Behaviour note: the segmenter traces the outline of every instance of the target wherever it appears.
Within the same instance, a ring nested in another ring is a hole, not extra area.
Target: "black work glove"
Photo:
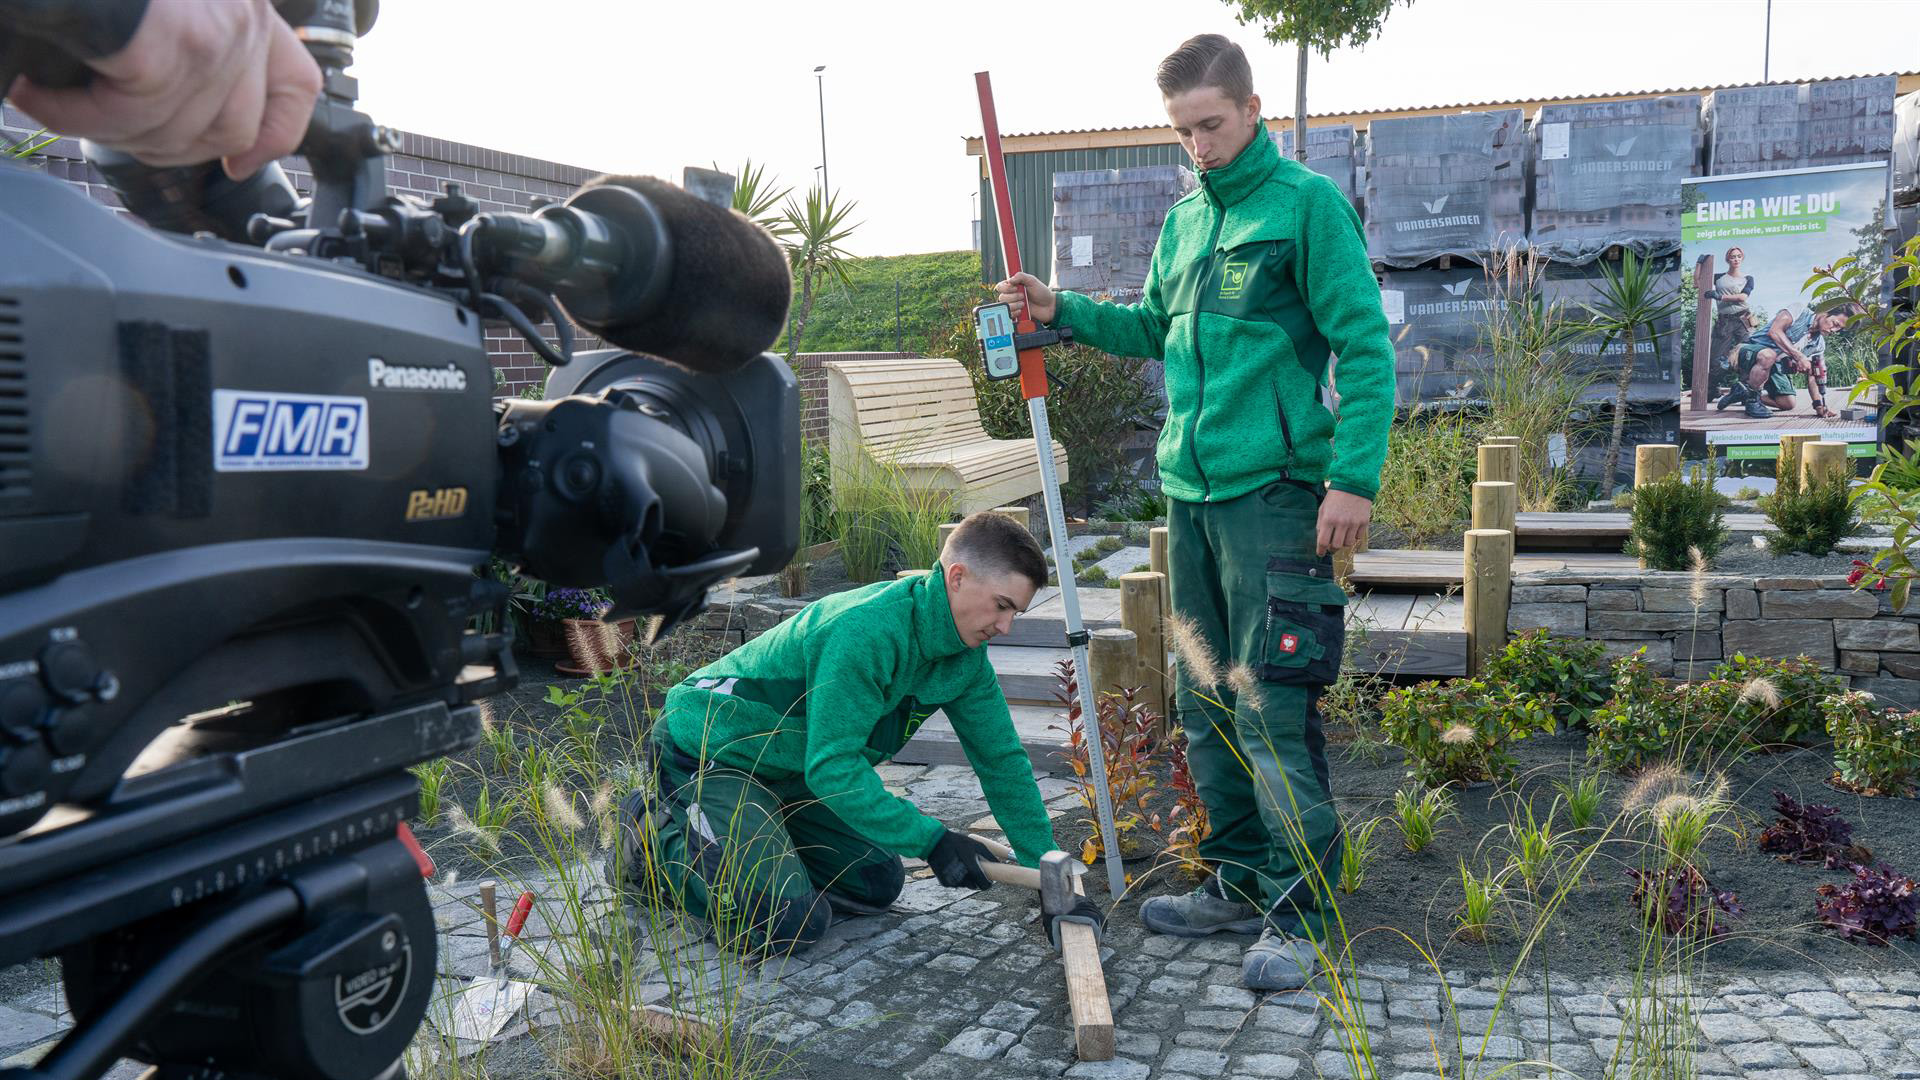
[[[952,830],[946,830],[927,855],[927,862],[941,885],[951,888],[967,888],[981,890],[990,887],[992,883],[980,866],[981,861],[1000,861],[986,846],[966,835]]]
[[[1085,897],[1080,897],[1068,912],[1054,916],[1045,916],[1042,922],[1052,944],[1057,950],[1060,946],[1060,924],[1064,922],[1077,922],[1089,925],[1093,928],[1096,945],[1103,939],[1104,925],[1104,916],[1098,907]]]

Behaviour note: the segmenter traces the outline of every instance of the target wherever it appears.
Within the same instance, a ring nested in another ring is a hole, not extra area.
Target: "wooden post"
[[[1517,511],[1517,485],[1507,481],[1479,481],[1472,484],[1471,528],[1502,530],[1510,533],[1514,531]]]
[[[1029,509],[1024,506],[1004,506],[992,508],[992,513],[1007,517],[1017,522],[1021,527],[1031,531]]]
[[[1089,643],[1089,663],[1094,693],[1116,693],[1122,687],[1139,685],[1137,656],[1138,652],[1137,637],[1133,629],[1105,628],[1091,631]]]
[[[1494,445],[1508,445],[1518,447],[1520,443],[1520,436],[1496,435],[1483,438],[1482,443]]]
[[[1798,485],[1788,483],[1790,478],[1797,478],[1804,459],[1803,446],[1818,439],[1818,435],[1810,433],[1792,433],[1779,436],[1779,445],[1776,461],[1776,488],[1794,489]]]
[[[958,523],[946,523],[938,526],[938,538],[941,550],[944,552],[946,544],[954,530],[958,528]]]
[[[1473,529],[1466,532],[1463,569],[1464,589],[1464,627],[1468,636],[1469,674],[1478,674],[1505,644],[1511,585],[1513,533],[1501,530]]]
[[[896,580],[919,576],[929,572],[925,569],[905,569],[896,572]]]
[[[1114,1058],[1115,1040],[1110,1001],[1100,961],[1100,948],[1091,928],[1083,923],[1065,923],[1060,926],[1060,943],[1077,1054],[1082,1061],[1105,1061]],[[1040,874],[1034,869],[1012,865],[983,864],[982,869],[993,880],[1038,890]],[[1012,850],[990,837],[968,834],[1006,864],[1014,863]],[[1072,881],[1074,894],[1084,898],[1085,892],[1079,874],[1075,874]]]
[[[1151,571],[1162,575],[1162,614],[1170,614],[1172,610],[1170,598],[1170,577],[1168,547],[1168,528],[1163,525],[1149,529],[1149,563]]]
[[[1161,603],[1164,587],[1164,575],[1152,572],[1133,572],[1120,575],[1122,627],[1136,634],[1136,677],[1144,686],[1143,698],[1161,718],[1155,734],[1163,738],[1168,734],[1168,681],[1166,675],[1166,652],[1162,624],[1164,613]]]
[[[1635,447],[1635,462],[1634,485],[1635,489],[1664,479],[1679,472],[1679,447],[1673,444],[1642,444]]]
[[[1708,409],[1711,362],[1714,358],[1710,354],[1715,305],[1712,295],[1715,275],[1713,254],[1705,254],[1698,259],[1693,273],[1695,334],[1689,406],[1691,411],[1700,412]]]
[[[1518,447],[1514,445],[1483,443],[1478,446],[1478,481],[1494,481],[1517,482]]]
[[[1801,473],[1804,487],[1809,482],[1832,478],[1846,479],[1851,473],[1851,460],[1848,454],[1848,443],[1836,441],[1813,441],[1805,444],[1801,449]]]

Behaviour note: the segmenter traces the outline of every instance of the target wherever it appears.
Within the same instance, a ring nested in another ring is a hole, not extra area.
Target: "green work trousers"
[[[1324,942],[1327,885],[1337,878],[1342,837],[1332,795],[1318,700],[1322,690],[1338,677],[1344,640],[1345,593],[1333,578],[1331,561],[1315,555],[1319,495],[1307,485],[1282,479],[1236,499],[1205,503],[1169,501],[1169,564],[1172,607],[1192,624],[1216,671],[1179,657],[1175,699],[1187,738],[1190,769],[1212,825],[1199,853],[1215,865],[1223,895],[1257,905],[1275,929]]]
[[[832,925],[835,907],[852,914],[885,911],[905,884],[903,859],[872,844],[832,812],[829,799],[817,798],[800,779],[771,780],[732,768],[703,763],[657,734],[652,745],[659,794],[652,815],[655,831],[648,854],[655,891],[681,909],[708,922],[721,946],[738,951],[780,952],[813,944]]]

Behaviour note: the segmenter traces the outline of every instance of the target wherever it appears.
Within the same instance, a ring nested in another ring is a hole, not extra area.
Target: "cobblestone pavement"
[[[1035,898],[1001,889],[975,894],[917,876],[889,914],[847,921],[804,955],[744,972],[703,943],[692,928],[669,928],[701,973],[694,984],[727,987],[738,1020],[792,1055],[786,1075],[853,1080],[973,1080],[1062,1076],[1076,1080],[1179,1080],[1376,1075],[1387,1080],[1499,1075],[1516,1079],[1548,1075],[1548,1060],[1559,1075],[1604,1078],[1620,1043],[1632,1044],[1636,1001],[1626,980],[1554,978],[1550,997],[1537,982],[1519,979],[1496,1020],[1497,984],[1483,973],[1417,971],[1363,963],[1349,986],[1378,1071],[1355,1074],[1344,1051],[1346,1030],[1312,994],[1256,995],[1239,986],[1240,939],[1185,940],[1146,935],[1129,912],[1114,920],[1103,953],[1119,1053],[1110,1063],[1075,1062],[1060,963],[1039,933]],[[1920,972],[1883,970],[1708,981],[1693,1002],[1694,1058],[1701,1080],[1920,1079]],[[67,1023],[63,1000],[49,968],[16,968],[0,980],[0,1067],[31,1063]],[[977,783],[963,767],[882,766],[888,784],[956,827],[991,828]],[[444,987],[452,992],[487,968],[487,948],[468,883],[434,887]],[[488,1051],[487,1076],[533,1076],[548,1068],[529,1029],[550,1027],[561,1015],[552,998],[537,992],[504,1041]],[[520,977],[532,977],[549,932],[536,916],[509,967]],[[657,974],[642,986],[646,1000],[673,1001],[679,996]],[[1072,802],[1060,780],[1042,784],[1056,813]],[[123,1061],[115,1080],[137,1073]]]

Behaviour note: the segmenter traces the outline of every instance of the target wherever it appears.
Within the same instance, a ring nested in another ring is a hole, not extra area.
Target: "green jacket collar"
[[[921,654],[928,659],[937,659],[962,653],[968,648],[959,633],[949,604],[942,565],[937,561],[929,572],[910,579],[913,593],[913,620],[915,633]]]
[[[1246,148],[1227,166],[1200,173],[1201,187],[1207,199],[1217,207],[1229,207],[1243,200],[1267,180],[1280,162],[1278,150],[1263,124]]]

